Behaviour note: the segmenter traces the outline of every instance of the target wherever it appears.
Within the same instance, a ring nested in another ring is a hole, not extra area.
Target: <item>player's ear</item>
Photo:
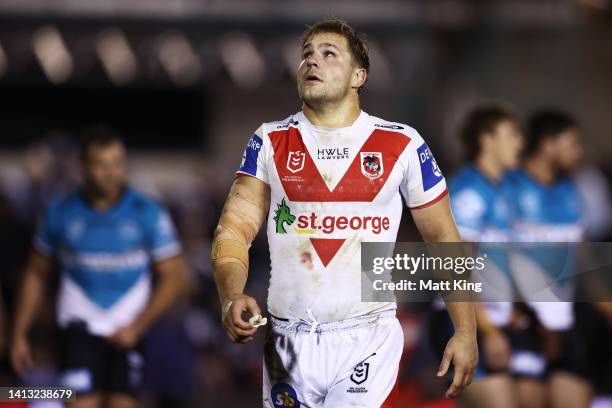
[[[367,79],[367,73],[366,69],[362,68],[356,67],[353,74],[351,86],[354,88],[358,89],[362,87],[365,83]]]

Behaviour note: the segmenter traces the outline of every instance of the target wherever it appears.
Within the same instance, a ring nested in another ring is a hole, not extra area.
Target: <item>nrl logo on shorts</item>
[[[363,383],[367,380],[368,376],[369,368],[369,363],[361,363],[356,366],[355,367],[353,372],[350,377],[350,380],[354,383],[358,385],[362,384]]]
[[[305,152],[297,151],[293,152],[289,152],[287,163],[287,169],[293,173],[297,173],[303,169],[305,161]]]
[[[379,177],[383,174],[384,170],[382,156],[382,152],[360,152],[361,162],[361,168],[362,174],[371,179],[375,179]]]

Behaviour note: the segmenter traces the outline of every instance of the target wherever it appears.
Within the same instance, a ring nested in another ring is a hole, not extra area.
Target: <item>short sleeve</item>
[[[408,165],[401,184],[400,189],[406,201],[407,206],[412,209],[423,208],[433,204],[445,196],[447,193],[446,183],[442,172],[428,146],[417,133],[411,142],[408,147]]]
[[[58,245],[60,231],[59,229],[56,211],[54,205],[50,205],[45,211],[37,226],[33,241],[33,245],[36,250],[45,255],[50,257],[54,254]]]
[[[257,178],[269,185],[266,162],[266,158],[268,147],[265,141],[262,126],[253,134],[247,143],[242,157],[242,161],[238,170],[236,173],[236,177],[247,175]]]
[[[483,197],[473,188],[466,187],[456,189],[450,188],[450,196],[451,208],[458,228],[463,239],[473,241],[480,241],[481,233],[485,227],[486,207],[486,203]]]
[[[177,236],[175,227],[170,216],[165,209],[156,206],[151,212],[149,232],[150,236],[148,241],[150,246],[149,250],[154,261],[160,261],[177,255],[181,253],[181,246]]]

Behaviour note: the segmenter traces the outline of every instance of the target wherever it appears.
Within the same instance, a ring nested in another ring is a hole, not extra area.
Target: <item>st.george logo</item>
[[[361,164],[361,168],[362,174],[371,179],[376,179],[383,175],[384,171],[382,153],[380,152],[360,152]]]
[[[287,169],[293,173],[297,173],[303,169],[305,161],[305,152],[297,151],[293,152],[289,152],[287,163]]]

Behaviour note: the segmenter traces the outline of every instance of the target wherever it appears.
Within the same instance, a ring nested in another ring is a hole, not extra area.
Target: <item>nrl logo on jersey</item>
[[[306,155],[305,152],[297,151],[291,151],[288,156],[287,165],[287,169],[293,173],[296,173],[300,171],[304,168],[305,158]]]
[[[383,175],[384,171],[382,153],[380,152],[360,152],[361,160],[361,168],[362,174],[371,179],[376,179]]]

